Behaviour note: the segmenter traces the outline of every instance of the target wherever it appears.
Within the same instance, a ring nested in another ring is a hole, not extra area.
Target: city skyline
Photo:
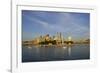
[[[22,10],[22,39],[23,41],[28,40],[32,40],[39,35],[39,36],[42,35],[50,34],[50,36],[55,36],[57,32],[61,32],[65,38],[66,37],[71,36],[74,40],[83,39],[89,39],[90,35],[90,14],[88,13],[78,13],[72,12],[74,13],[70,12],[59,12],[43,11],[38,11],[26,10]]]

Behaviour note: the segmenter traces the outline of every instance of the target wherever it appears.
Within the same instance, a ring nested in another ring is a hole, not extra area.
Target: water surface
[[[90,57],[90,48],[89,44],[78,44],[74,45],[65,47],[67,48],[57,47],[37,47],[31,46],[33,47],[22,46],[22,62],[32,62],[47,61],[53,61],[68,60],[78,60],[89,59]]]

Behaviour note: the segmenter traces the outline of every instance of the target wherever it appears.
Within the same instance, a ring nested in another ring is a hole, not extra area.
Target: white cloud
[[[61,13],[59,14],[59,18],[56,19],[59,21],[56,21],[56,24],[50,24],[49,22],[41,20],[41,19],[36,18],[29,16],[31,17],[27,16],[29,20],[33,21],[34,22],[38,23],[38,25],[42,27],[48,32],[48,31],[55,32],[69,33],[76,35],[79,34],[85,35],[81,33],[84,33],[89,35],[89,28],[86,26],[82,26],[85,24],[81,23],[80,24],[76,22],[72,22],[79,19],[77,19],[73,18],[73,16],[69,14]],[[81,24],[82,24],[82,25],[81,26]]]

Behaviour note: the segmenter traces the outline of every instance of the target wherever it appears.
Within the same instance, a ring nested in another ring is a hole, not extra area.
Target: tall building
[[[72,37],[70,35],[68,38],[68,41],[72,41]]]

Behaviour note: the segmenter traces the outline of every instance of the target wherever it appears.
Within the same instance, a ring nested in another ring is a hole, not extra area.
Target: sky
[[[88,39],[90,36],[90,14],[88,13],[81,13],[77,12],[79,13],[71,12],[61,12],[45,11],[40,11],[26,10],[22,10],[22,39],[23,41],[28,40],[32,40],[36,37],[41,35],[43,36],[47,34],[49,34],[51,36],[55,36],[57,32],[61,32],[65,39],[66,38],[69,36],[71,36],[73,40]]]

